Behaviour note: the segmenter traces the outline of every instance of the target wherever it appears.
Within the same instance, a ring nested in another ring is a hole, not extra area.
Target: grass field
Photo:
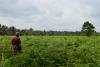
[[[22,47],[23,53],[21,53],[15,56],[13,55],[11,45],[11,38],[13,37],[9,36],[0,36],[0,67],[100,67],[100,36],[84,37],[86,36],[21,36],[22,43]]]

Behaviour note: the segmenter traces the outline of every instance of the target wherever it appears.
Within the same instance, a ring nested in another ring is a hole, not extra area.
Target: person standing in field
[[[12,39],[12,45],[14,52],[15,56],[16,54],[21,52],[21,41],[19,36],[19,32],[16,32],[13,38]]]

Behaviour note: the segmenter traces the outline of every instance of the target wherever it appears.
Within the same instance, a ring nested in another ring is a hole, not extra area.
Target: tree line
[[[83,30],[74,32],[72,31],[44,31],[46,30],[43,31],[39,30],[35,30],[31,28],[29,29],[18,29],[13,26],[9,27],[5,25],[1,25],[0,23],[0,35],[13,35],[16,33],[14,32],[19,32],[21,36],[22,35],[63,35],[61,36],[66,35],[71,36],[69,35],[73,36],[77,36],[76,35],[80,36],[85,35],[89,36],[95,33],[94,32],[96,33],[94,34],[100,34],[95,31],[95,26],[94,28],[93,24],[89,23],[89,21],[87,21],[85,22],[84,23],[82,27],[82,29]]]

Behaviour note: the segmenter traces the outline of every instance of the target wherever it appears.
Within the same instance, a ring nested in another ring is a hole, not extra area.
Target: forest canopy
[[[73,36],[79,35],[77,36],[84,35],[85,35],[84,32],[80,31],[72,32],[74,31],[51,31],[53,30],[48,31],[42,30],[44,31],[38,30],[34,30],[33,28],[27,29],[17,29],[17,28],[13,26],[9,27],[5,25],[1,25],[0,23],[0,35],[14,35],[16,33],[14,32],[19,32],[21,36],[22,35],[62,35],[62,36],[66,35],[70,36],[68,35]],[[95,33],[98,34],[100,33]]]

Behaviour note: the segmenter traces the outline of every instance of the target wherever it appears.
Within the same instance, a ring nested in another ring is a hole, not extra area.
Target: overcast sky
[[[85,21],[90,21],[96,28],[96,30],[100,32],[100,7],[99,3],[100,5],[100,0],[0,0],[0,24],[3,24],[9,26],[14,26],[18,28],[29,28],[31,27],[36,30],[59,30],[72,31],[76,31],[80,30],[82,25],[84,22]]]

